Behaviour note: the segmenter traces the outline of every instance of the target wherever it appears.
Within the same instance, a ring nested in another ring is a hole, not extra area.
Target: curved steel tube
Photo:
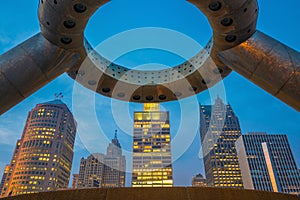
[[[79,55],[62,49],[51,43],[43,37],[41,33],[39,33],[6,53],[0,56],[0,106],[0,114],[2,114],[21,101],[54,79],[74,66],[75,66],[79,58]]]
[[[252,37],[245,42],[231,49],[219,53],[219,56],[223,63],[224,63],[232,69],[243,76],[262,88],[282,101],[299,111],[300,111],[300,53],[290,48],[285,45],[261,32],[257,31]]]
[[[287,104],[300,111],[300,54],[268,36],[256,30],[256,23],[258,12],[257,0],[224,0],[216,1],[188,0],[204,12],[214,30],[214,41],[211,55],[218,68],[215,72],[208,65],[202,69],[205,76],[209,77],[214,73],[221,74],[220,79],[226,77],[233,69]],[[84,0],[80,1],[64,0],[58,2],[40,0],[39,17],[42,33],[38,34],[10,51],[0,56],[0,115],[61,74],[67,72],[74,80],[77,75],[81,75],[79,68],[87,54],[84,44],[84,29],[89,19],[98,8],[110,0]],[[189,90],[193,93],[202,91],[203,85],[212,86],[215,82],[202,81],[198,77],[189,82],[193,87],[182,89]],[[158,86],[153,89],[142,90],[142,95],[146,96],[152,93],[162,92]],[[110,88],[104,88],[105,82],[101,81],[94,91],[110,91],[114,90]],[[111,85],[122,81],[111,77],[106,84]],[[160,95],[167,101],[165,97],[175,95],[167,90],[167,94]],[[177,80],[170,88],[181,88]],[[94,79],[85,79],[88,83],[95,84]],[[124,92],[117,92],[117,96],[122,97]],[[105,95],[112,97],[111,92]],[[135,102],[144,102],[140,99]],[[154,100],[154,96],[148,99]]]

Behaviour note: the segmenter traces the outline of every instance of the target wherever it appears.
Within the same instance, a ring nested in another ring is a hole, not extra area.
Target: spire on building
[[[114,139],[117,140],[117,130],[115,130],[115,135]]]
[[[115,135],[113,140],[112,138],[112,143],[119,148],[121,148],[121,146],[117,137],[118,132],[119,131],[115,130]]]

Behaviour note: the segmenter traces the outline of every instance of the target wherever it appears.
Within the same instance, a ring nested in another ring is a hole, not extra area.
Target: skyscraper
[[[200,134],[202,147],[202,151],[204,158],[204,163],[207,185],[211,186],[229,188],[243,188],[242,178],[239,165],[235,144],[235,141],[241,136],[241,132],[238,118],[234,112],[230,105],[225,105],[219,97],[216,100],[214,105],[202,105],[200,115]]]
[[[133,145],[133,156],[132,179],[132,187],[173,187],[172,163],[171,148],[170,142],[171,140],[170,131],[169,112],[160,111],[160,105],[157,103],[144,103],[144,111],[134,113],[134,122]]]
[[[280,192],[294,194],[300,194],[300,175],[286,135],[268,135],[263,132],[261,133],[249,133],[240,137],[236,142],[237,150],[245,189],[249,189],[262,190],[274,192]]]
[[[107,148],[107,152],[106,155],[100,153],[96,153],[91,155],[86,159],[82,157],[80,164],[80,169],[78,179],[78,188],[96,188],[100,187],[105,188],[111,188],[124,187],[125,185],[126,165],[126,161],[125,156],[122,155],[122,149],[118,139],[117,138],[117,130],[114,138]]]
[[[114,139],[112,139],[112,141],[107,148],[107,152],[105,157],[104,158],[104,168],[102,186],[103,188],[107,188],[124,187],[125,185],[126,165],[126,161],[125,156],[122,155],[122,149],[118,139],[117,138],[117,132],[116,130]]]
[[[207,186],[206,181],[206,180],[203,176],[202,174],[198,174],[195,176],[193,176],[192,181],[192,186],[195,187],[205,187]]]
[[[26,194],[59,189],[68,187],[73,156],[73,149],[76,133],[76,123],[71,112],[65,104],[60,100],[55,100],[50,102],[39,104],[29,112],[22,136],[17,142],[13,157],[9,166],[9,173],[6,177],[2,192],[3,196]]]

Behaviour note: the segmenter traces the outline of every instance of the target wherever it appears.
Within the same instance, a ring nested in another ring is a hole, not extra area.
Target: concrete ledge
[[[9,200],[66,200],[70,199],[75,200],[138,200],[140,199],[145,200],[177,200],[175,199],[182,200],[225,200],[300,200],[300,197],[293,195],[266,192],[249,190],[228,189],[214,188],[208,188],[180,187],[176,188],[127,188],[105,189],[92,189],[70,190],[51,192],[46,192],[37,194],[25,195],[3,198]]]

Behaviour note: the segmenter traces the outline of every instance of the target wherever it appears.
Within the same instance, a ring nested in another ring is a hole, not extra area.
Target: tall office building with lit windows
[[[216,100],[214,105],[204,105],[200,106],[201,111],[200,114],[200,133],[204,163],[207,185],[213,187],[236,188],[243,188],[242,177],[239,164],[235,145],[235,141],[241,136],[241,132],[238,118],[230,105],[225,105],[219,97]]]
[[[76,123],[71,112],[68,108],[61,100],[58,99],[50,102],[39,104],[29,112],[28,116],[21,139],[17,143],[12,160],[9,166],[9,172],[6,176],[6,179],[2,191],[2,196],[10,196],[33,193],[44,191],[54,190],[62,188],[67,188],[69,183],[73,157],[73,150],[76,133]]]
[[[144,111],[134,113],[134,122],[133,145],[132,187],[173,187],[172,163],[171,148],[170,143],[171,139],[170,132],[169,112],[160,111],[160,105],[157,103],[144,103]]]
[[[245,189],[263,190],[273,192],[279,192],[293,194],[300,194],[300,175],[286,135],[278,134],[267,134],[264,132],[256,133],[249,133],[240,137],[236,142],[237,151],[240,164]]]

